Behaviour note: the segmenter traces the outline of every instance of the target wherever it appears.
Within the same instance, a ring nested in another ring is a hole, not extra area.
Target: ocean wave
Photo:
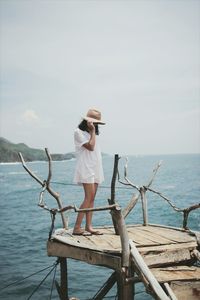
[[[28,174],[24,171],[11,171],[13,172],[8,172],[7,175],[21,175]]]
[[[171,190],[176,188],[176,186],[174,185],[160,185],[159,188],[162,189],[168,190],[169,188]]]
[[[0,165],[17,165],[21,164],[21,162],[1,162]]]

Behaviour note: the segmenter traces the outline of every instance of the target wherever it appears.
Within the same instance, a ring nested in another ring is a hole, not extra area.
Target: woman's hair
[[[78,127],[80,130],[89,132],[88,125],[87,126],[87,121],[85,120],[83,120],[79,125]],[[99,135],[99,131],[98,124],[94,124],[95,128],[95,134],[98,135]]]

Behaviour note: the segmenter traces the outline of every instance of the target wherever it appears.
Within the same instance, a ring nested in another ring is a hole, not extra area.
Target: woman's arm
[[[90,135],[91,136],[90,139],[87,143],[83,144],[83,145],[87,150],[92,151],[94,150],[96,139],[95,128],[92,122],[88,122],[87,125],[88,123],[88,127]]]

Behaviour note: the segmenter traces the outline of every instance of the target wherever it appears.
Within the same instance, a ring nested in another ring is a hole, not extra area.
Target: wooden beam
[[[171,300],[178,300],[174,293],[170,287],[168,283],[165,283],[163,284],[167,292],[170,297]]]
[[[131,249],[131,257],[136,268],[136,272],[137,272],[139,276],[145,276],[145,277],[149,284],[151,288],[151,291],[155,294],[158,299],[163,300],[169,300],[169,298],[164,291],[144,261],[142,257],[139,253],[133,242],[130,239],[129,242]],[[144,282],[145,284],[147,283],[145,282]]]
[[[71,258],[74,259],[78,260],[94,265],[104,266],[115,270],[121,270],[121,257],[117,256],[116,256],[102,252],[100,252],[89,249],[80,248],[73,246],[53,241],[48,241],[47,244],[47,248],[48,256],[63,257]]]
[[[93,300],[102,300],[105,296],[110,290],[116,282],[116,272],[117,271],[113,272],[106,282],[101,288],[95,295],[92,299]]]

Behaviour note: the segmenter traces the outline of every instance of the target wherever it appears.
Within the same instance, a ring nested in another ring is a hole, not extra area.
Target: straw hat
[[[104,123],[101,119],[101,112],[95,109],[89,109],[86,116],[87,117],[83,117],[84,120],[98,124],[105,125],[105,121]]]

